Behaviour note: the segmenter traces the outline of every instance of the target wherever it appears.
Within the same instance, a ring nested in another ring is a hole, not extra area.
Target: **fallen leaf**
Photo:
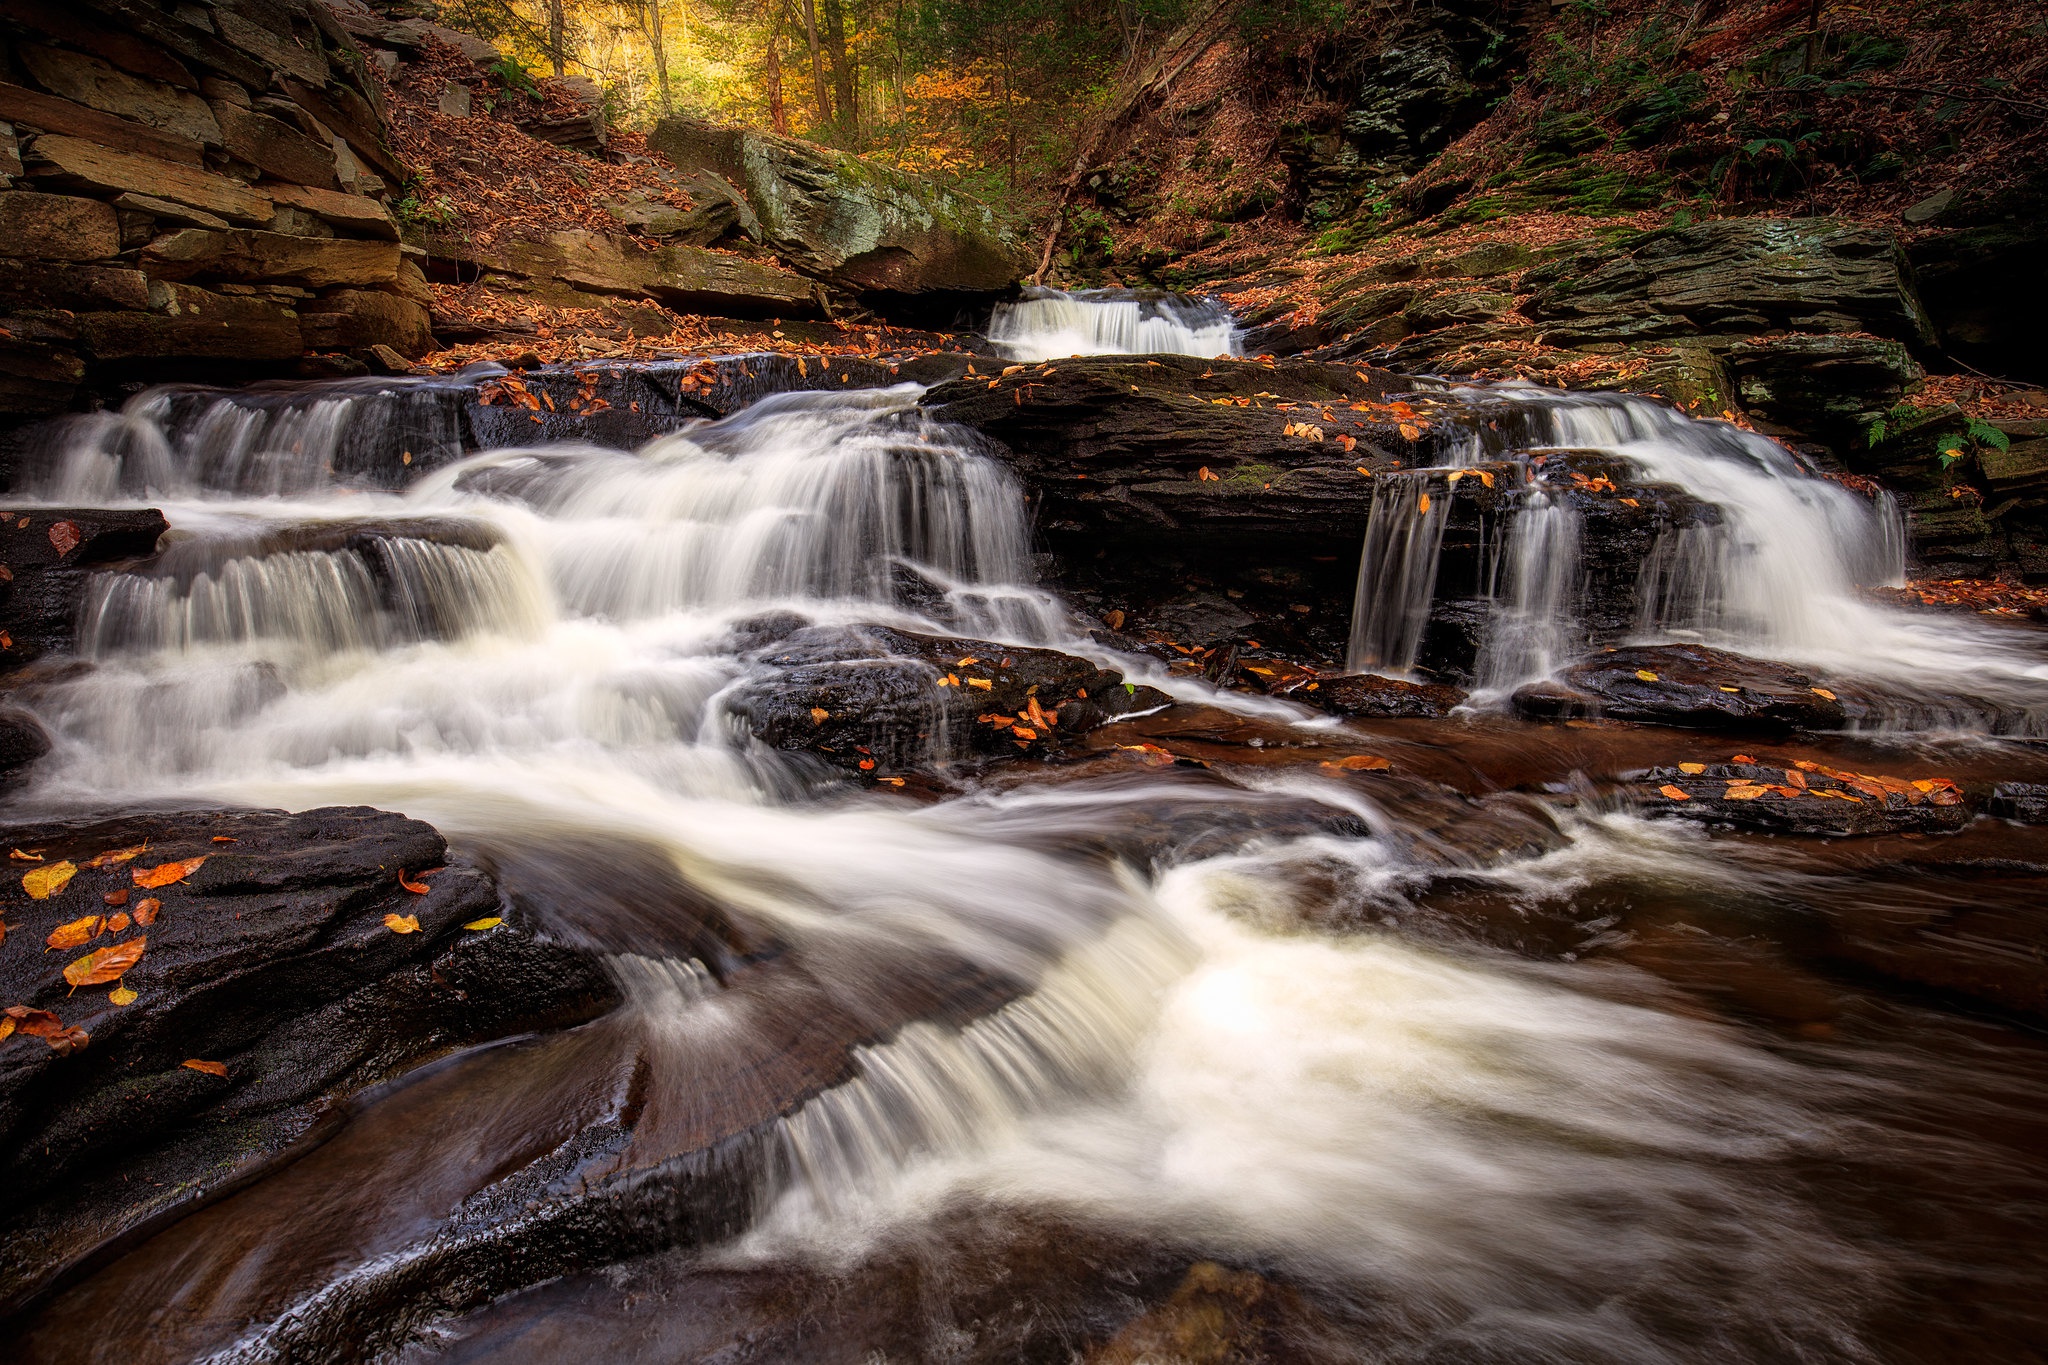
[[[73,961],[64,968],[63,977],[73,988],[115,982],[145,954],[147,936],[99,949]]]
[[[17,848],[10,851],[10,858],[14,860],[33,862],[42,862],[45,858],[39,853],[25,852]]]
[[[1725,799],[1738,800],[1753,800],[1765,794],[1767,788],[1761,785],[1751,784],[1730,785],[1724,793]]]
[[[1418,498],[1417,509],[1418,514],[1426,514],[1430,511],[1432,503],[1431,495],[1424,493]]]
[[[1837,695],[1828,689],[1817,687],[1809,689],[1812,693],[1830,701],[1838,700]]]
[[[1488,471],[1481,470],[1476,471],[1482,485],[1490,489],[1495,486],[1495,482],[1494,475]]]
[[[967,680],[967,686],[983,690],[992,690],[993,686],[992,680],[971,678]]]
[[[44,1040],[51,1050],[62,1057],[84,1049],[89,1042],[89,1034],[78,1026],[61,1026],[43,1036]]]
[[[406,934],[418,932],[420,925],[416,916],[387,913],[383,918],[384,925],[393,933]]]
[[[217,844],[229,844],[239,842],[236,838],[229,836],[213,836],[211,842]]]
[[[131,920],[127,913],[123,912],[109,917],[106,922],[106,932],[114,934],[122,933],[130,926]]]
[[[1718,689],[1725,693],[1738,694],[1741,692],[1741,688],[1736,686],[1720,685]]]
[[[827,709],[820,707],[814,707],[809,711],[814,725],[822,724],[826,720],[830,718],[830,713]]]
[[[466,923],[462,926],[465,930],[474,931],[482,931],[492,929],[503,923],[502,916],[490,916]]]
[[[1390,769],[1392,765],[1390,760],[1376,756],[1359,754],[1348,756],[1339,760],[1322,762],[1318,765],[1326,769],[1348,771],[1377,771]]]
[[[1681,772],[1695,775],[1703,773],[1706,765],[1698,763],[1681,763],[1679,767]]]
[[[13,1019],[0,1017],[0,1042],[4,1042],[16,1031],[17,1025]]]
[[[1731,763],[1742,764],[1755,764],[1757,761],[1754,757],[1742,754],[1734,755],[1730,760]]]
[[[155,898],[145,898],[134,906],[133,917],[136,924],[145,927],[153,924],[161,907],[160,901]]]
[[[225,1063],[200,1059],[187,1059],[181,1063],[181,1067],[225,1079],[229,1073]]]
[[[49,541],[56,550],[60,557],[66,555],[78,545],[82,538],[75,524],[67,520],[58,520],[50,526],[47,533]]]
[[[105,851],[95,856],[87,862],[86,867],[96,869],[123,864],[132,860],[147,850],[147,845],[143,844],[121,849]]]
[[[194,858],[159,865],[150,869],[135,868],[132,874],[135,885],[150,889],[160,888],[183,880],[201,867],[207,859],[207,854]]]
[[[63,950],[79,946],[95,937],[103,930],[105,923],[104,917],[95,913],[59,926],[46,937],[46,944],[49,949]]]
[[[1411,442],[1419,439],[1423,431],[1419,426],[1409,423],[1399,423],[1398,428],[1399,432],[1403,438]]]
[[[400,869],[398,876],[398,884],[405,890],[413,894],[420,895],[428,894],[431,890],[431,886],[422,881],[409,880],[404,870]]]
[[[1667,798],[1676,801],[1683,801],[1691,799],[1690,795],[1675,785],[1667,784],[1659,788],[1660,793]]]
[[[36,867],[23,875],[22,882],[23,889],[33,900],[44,900],[61,891],[77,872],[77,866],[67,860]]]
[[[1639,669],[1635,671],[1635,676],[1640,680],[1648,682],[1654,682],[1659,681],[1659,675],[1651,670],[1643,669]]]
[[[133,990],[121,985],[117,985],[116,989],[110,992],[108,999],[110,1003],[118,1007],[124,1007],[134,1002],[138,998],[138,993]]]
[[[1113,609],[1103,614],[1102,619],[1111,630],[1121,630],[1126,618],[1124,612],[1118,609]]]
[[[1204,466],[1197,470],[1198,481],[1220,481],[1220,477],[1212,472],[1208,467]]]

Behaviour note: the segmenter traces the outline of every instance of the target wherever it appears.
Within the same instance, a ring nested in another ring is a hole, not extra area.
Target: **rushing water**
[[[1035,288],[1018,301],[997,305],[987,338],[1003,354],[1020,361],[1042,361],[1083,354],[1179,354],[1208,357],[1241,355],[1238,330],[1228,310],[1210,302],[1169,295],[1137,295],[1103,290],[1074,293]]]
[[[1878,1169],[1895,1140],[1883,1112],[1909,1090],[1912,1050],[1825,1051],[1681,1004],[1642,972],[1529,960],[1441,927],[1428,897],[1447,870],[1470,896],[1562,911],[1599,886],[1652,905],[1712,883],[1758,897],[1807,895],[1727,862],[1705,839],[1594,810],[1570,815],[1556,851],[1522,862],[1419,853],[1405,814],[1314,770],[1196,788],[1166,772],[1105,783],[992,785],[925,806],[819,786],[810,770],[745,738],[724,702],[750,676],[749,624],[773,611],[1093,650],[1057,598],[1032,582],[1023,500],[1007,471],[920,414],[908,388],[776,397],[629,452],[569,446],[485,451],[393,489],[341,459],[364,394],[282,400],[260,412],[157,395],[75,431],[42,485],[52,501],[148,499],[174,526],[160,561],[94,582],[81,637],[93,669],[41,683],[32,701],[59,741],[33,802],[46,808],[141,801],[379,805],[434,822],[462,850],[502,861],[601,838],[651,850],[696,892],[792,946],[803,988],[734,984],[592,912],[562,927],[611,954],[629,1006],[600,1028],[483,1057],[402,1091],[312,1158],[160,1236],[53,1306],[23,1358],[75,1359],[270,1351],[351,1278],[379,1273],[431,1243],[433,1181],[483,1185],[527,1136],[550,1131],[638,1057],[648,1076],[632,1158],[651,1169],[732,1108],[766,1138],[741,1235],[714,1250],[719,1273],[875,1264],[960,1218],[1048,1220],[1074,1238],[1173,1247],[1257,1267],[1304,1288],[1353,1359],[1621,1361],[1878,1360],[1870,1313],[1921,1268],[1828,1204],[1810,1171]],[[1633,405],[1514,400],[1540,428],[1524,448],[1602,442],[1734,509],[1729,533],[1660,567],[1689,628],[1765,648],[1913,658],[1910,630],[1851,602],[1854,582],[1893,571],[1870,513],[1738,436],[1702,437]],[[855,1048],[854,1077],[788,1111],[734,1083],[758,1045],[897,998],[940,969],[1013,983],[1007,999],[963,1022],[909,1016]],[[1574,525],[1535,506],[1510,531],[1504,677],[1558,661]],[[1226,830],[1304,802],[1371,832],[1287,834],[1117,855],[1116,833],[1166,821]],[[1017,1358],[923,1318],[909,1332],[912,1359]],[[1427,529],[1367,555],[1410,574],[1426,602]],[[552,1357],[633,1355],[601,1326]],[[1413,645],[1405,617],[1373,647],[1390,660]],[[914,607],[899,570],[940,593]],[[414,1155],[357,1178],[399,1143]]]

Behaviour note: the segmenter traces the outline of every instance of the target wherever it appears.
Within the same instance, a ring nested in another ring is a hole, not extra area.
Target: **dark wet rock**
[[[882,777],[938,759],[1011,757],[1050,750],[1122,713],[1164,704],[1167,698],[1151,689],[1126,685],[1121,674],[1056,650],[1015,648],[983,641],[926,636],[877,627],[810,627],[761,650],[755,661],[774,673],[750,679],[725,703],[757,739],[776,748],[810,751],[839,767]]]
[[[1842,701],[1819,678],[1790,666],[1694,645],[1679,644],[1609,650],[1566,669],[1554,679],[1525,686],[1514,693],[1513,707],[1524,716],[1542,720],[1595,717],[1717,730],[1829,730],[1842,728],[1848,716]]]
[[[1217,1362],[1284,1358],[1295,1354],[1305,1334],[1303,1320],[1318,1316],[1297,1291],[1252,1272],[1207,1261],[1193,1265],[1170,1298],[1125,1325],[1114,1337],[1084,1353],[1082,1365],[1146,1365],[1161,1361]]]
[[[1889,232],[1833,219],[1732,218],[1661,230],[1618,252],[1596,251],[1528,272],[1522,284],[1537,291],[1524,311],[1547,324],[1544,335],[1552,344],[1626,343],[1691,335],[1718,334],[1736,337],[1783,329],[1812,332],[1868,332],[1931,350],[1936,340],[1899,243]]]
[[[15,706],[0,706],[0,788],[18,780],[24,769],[50,750],[51,740],[39,721],[31,714]]]
[[[1945,832],[1961,828],[1973,815],[1964,791],[1945,779],[1906,780],[1854,773],[1810,763],[1781,768],[1749,763],[1703,764],[1697,774],[1675,767],[1657,767],[1630,777],[1636,794],[1649,814],[1702,821],[1774,833],[1836,836]]]
[[[1724,359],[1743,407],[1775,430],[1807,436],[1840,451],[1861,440],[1871,422],[1885,415],[1919,384],[1924,374],[1903,342],[1866,337],[1791,334],[1741,342],[1725,350]]]
[[[90,575],[108,567],[151,555],[169,525],[157,510],[56,509],[37,507],[0,512],[0,618],[0,656],[6,666],[19,666],[49,652],[69,650]]]
[[[1988,814],[2005,819],[2032,824],[2048,824],[2048,784],[2017,782],[2000,783],[1990,795],[1985,807]]]
[[[2048,309],[2048,283],[2036,267],[2047,245],[2048,178],[2037,175],[2014,189],[1979,199],[1971,197],[1944,210],[1935,221],[1936,230],[1917,233],[1907,248],[1918,287],[1945,351],[1983,372],[2048,383],[2048,345],[2035,321]]]
[[[615,999],[610,981],[590,958],[553,944],[515,916],[494,929],[464,931],[463,923],[506,914],[488,877],[457,859],[430,825],[366,808],[331,808],[302,813],[219,811],[148,814],[10,827],[0,840],[46,860],[74,862],[80,870],[48,900],[31,900],[16,875],[0,891],[12,942],[0,957],[0,994],[11,1004],[49,1011],[88,1040],[69,1054],[22,1034],[0,1045],[0,1189],[0,1302],[20,1302],[102,1243],[257,1170],[313,1131],[335,1099],[462,1044],[593,1016]],[[120,980],[137,998],[117,1006],[107,984],[68,989],[61,969],[93,949],[143,940],[148,946]],[[50,932],[85,915],[139,915],[147,898],[160,902],[150,923],[133,922],[59,953],[39,951]],[[198,857],[205,860],[185,878],[153,890],[135,884],[136,871]],[[133,861],[92,869],[94,856],[147,843]],[[423,896],[399,887],[399,876],[436,869]],[[418,932],[395,933],[384,921],[392,913],[417,919]],[[225,1066],[221,1077],[182,1065],[193,1057]]]
[[[1418,718],[1441,718],[1465,700],[1466,693],[1449,685],[1415,682],[1368,674],[1355,674],[1316,678],[1281,689],[1280,694],[1338,715],[1356,717]]]
[[[800,269],[851,293],[899,297],[987,294],[1010,289],[1029,267],[1028,252],[987,206],[918,176],[807,141],[751,130],[717,126],[685,114],[662,119],[649,138],[683,172],[709,172],[740,186],[769,243]]]

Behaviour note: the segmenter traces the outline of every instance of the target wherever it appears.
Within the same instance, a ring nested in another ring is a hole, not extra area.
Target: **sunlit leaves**
[[[420,924],[416,915],[401,915],[394,912],[385,914],[382,921],[386,928],[396,934],[409,934],[419,932]]]
[[[31,899],[44,900],[62,891],[79,869],[67,860],[35,867],[22,877],[22,888]]]
[[[147,943],[147,937],[139,937],[130,941],[99,949],[68,964],[63,971],[64,979],[74,988],[115,982],[144,956]]]
[[[148,869],[135,868],[132,874],[135,885],[148,889],[157,889],[183,880],[198,870],[207,860],[206,854],[189,859],[162,864]]]

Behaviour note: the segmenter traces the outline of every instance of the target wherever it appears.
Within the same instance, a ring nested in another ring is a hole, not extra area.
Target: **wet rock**
[[[1848,716],[1842,701],[1816,677],[1790,666],[1694,645],[1664,645],[1609,650],[1563,670],[1556,679],[1524,686],[1513,695],[1512,704],[1520,714],[1543,721],[1573,717],[1601,717],[1704,729],[1780,731],[1789,729],[1828,730],[1841,728]]]
[[[1781,768],[1750,763],[1694,764],[1696,774],[1674,766],[1653,768],[1629,778],[1647,814],[1697,820],[1774,833],[1836,836],[1944,832],[1961,828],[1973,815],[1963,791],[1946,779],[1911,780],[1853,773],[1808,761]]]
[[[1298,1338],[1296,1319],[1313,1315],[1299,1294],[1254,1272],[1205,1261],[1193,1266],[1167,1301],[1147,1311],[1082,1357],[1083,1365],[1232,1365],[1236,1362],[1283,1358]]]
[[[1406,681],[1366,673],[1317,678],[1282,689],[1281,694],[1337,715],[1353,717],[1412,718],[1440,718],[1465,701],[1466,695],[1461,689],[1446,685]]]
[[[79,314],[76,325],[89,356],[100,362],[279,361],[295,359],[305,351],[298,312],[272,298],[221,293],[191,285],[158,283],[152,287],[152,298],[161,300],[162,312],[99,311]],[[149,373],[189,372],[193,378],[220,378],[220,368],[185,364],[134,366]]]
[[[417,359],[435,348],[429,312],[417,303],[389,292],[345,288],[308,302],[300,311],[301,332],[309,349],[324,351],[366,351],[384,347],[407,360]]]
[[[650,145],[669,156],[679,170],[720,175],[741,188],[769,243],[799,268],[849,292],[890,296],[985,294],[1009,289],[1029,267],[1027,252],[986,206],[915,175],[802,140],[749,130],[719,127],[686,115],[662,119],[650,136]]]
[[[1524,311],[1547,323],[1546,341],[1567,346],[1707,334],[1745,336],[1776,329],[1817,332],[1869,332],[1931,350],[1935,332],[1913,287],[1911,272],[1896,238],[1881,230],[1832,219],[1736,218],[1661,230],[1614,254],[1596,252],[1530,271],[1522,283],[1537,290]]]
[[[1986,804],[1986,813],[2004,819],[2031,824],[2048,824],[2048,784],[2015,782],[1997,785]]]
[[[82,917],[117,916],[102,933],[62,952],[0,955],[0,996],[86,1035],[65,1049],[21,1033],[0,1045],[0,1172],[0,1301],[17,1305],[109,1238],[234,1181],[310,1132],[333,1099],[459,1044],[595,1015],[613,1000],[612,986],[590,960],[552,945],[515,922],[473,932],[463,923],[501,915],[498,891],[478,870],[454,861],[431,826],[367,808],[332,808],[301,813],[212,811],[138,815],[11,827],[0,834],[9,845],[80,870],[47,900],[31,900],[16,877],[0,889],[10,932],[37,941]],[[119,980],[136,998],[117,1005],[107,984],[68,988],[62,967],[96,948],[145,941],[147,946]],[[136,871],[203,858],[185,877],[154,888],[137,884]],[[399,875],[437,868],[424,895],[399,887]],[[88,866],[95,855],[147,845],[146,853],[105,867]],[[394,932],[385,916],[417,920],[417,932]],[[219,1064],[224,1075],[183,1065],[192,1058]]]
[[[50,749],[51,741],[41,724],[32,714],[17,707],[0,705],[0,786],[9,785],[18,779],[26,768]]]
[[[1011,757],[1046,752],[1122,713],[1166,704],[1166,698],[1152,689],[1126,685],[1121,674],[1056,650],[1014,648],[983,641],[926,636],[876,627],[809,627],[761,651],[754,659],[774,675],[751,679],[725,701],[728,708],[757,739],[774,747],[814,752],[836,766],[881,777],[937,759]]]
[[[1743,407],[1776,429],[1808,436],[1841,450],[1860,440],[1871,422],[1895,407],[1925,376],[1904,343],[1871,338],[1795,334],[1742,342],[1727,349],[1724,357]]]
[[[0,643],[0,666],[17,667],[51,651],[69,651],[90,575],[107,567],[153,554],[169,524],[157,510],[55,509],[38,507],[0,512]]]

